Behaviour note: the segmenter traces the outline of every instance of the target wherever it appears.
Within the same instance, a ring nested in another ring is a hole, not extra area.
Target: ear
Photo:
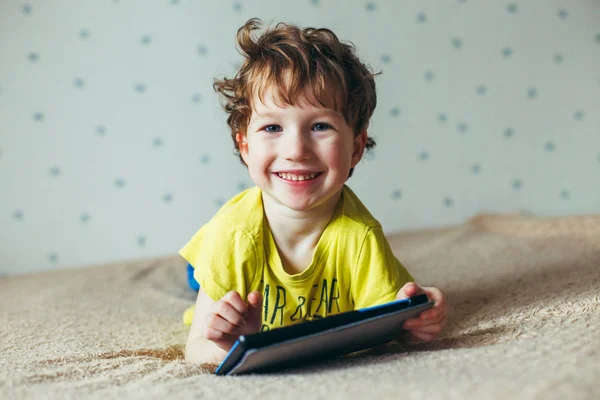
[[[247,165],[246,158],[248,154],[248,146],[247,139],[246,135],[241,133],[237,133],[235,137],[239,150],[243,160]]]
[[[354,145],[352,157],[351,167],[354,168],[362,158],[366,147],[367,139],[367,132],[368,131],[364,130],[356,136],[354,141]]]

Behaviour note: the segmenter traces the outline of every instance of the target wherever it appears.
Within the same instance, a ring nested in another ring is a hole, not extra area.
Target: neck
[[[341,189],[338,194],[333,196],[324,203],[309,210],[302,211],[298,211],[290,209],[271,198],[263,192],[263,205],[265,214],[271,231],[278,245],[290,248],[295,248],[300,243],[316,244],[325,228],[334,214],[341,196]]]

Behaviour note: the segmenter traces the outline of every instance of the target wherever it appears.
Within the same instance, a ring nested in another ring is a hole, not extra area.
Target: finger
[[[248,302],[250,307],[262,307],[262,296],[260,292],[256,291],[252,292],[248,295]]]
[[[262,296],[260,292],[256,291],[252,292],[248,295],[248,313],[253,315],[254,316],[258,315],[260,317],[262,314]]]
[[[446,307],[441,306],[441,307],[434,306],[434,307],[430,309],[420,313],[418,317],[415,318],[420,319],[422,319],[420,320],[427,319],[436,318],[443,315],[447,315],[448,311]]]
[[[221,340],[223,335],[232,335],[238,333],[240,329],[240,327],[232,324],[228,321],[224,319],[219,315],[210,313],[207,317],[206,326],[206,331],[207,339],[212,340]],[[211,337],[208,337],[210,331]]]
[[[238,339],[239,335],[234,334],[232,335],[223,333],[223,332],[209,328],[206,328],[205,335],[206,339],[212,341],[220,347],[226,349],[230,348],[237,339]]]
[[[446,298],[444,294],[440,289],[433,287],[423,287],[424,292],[427,294],[429,299],[435,302],[435,308],[442,307],[447,307],[446,300]]]
[[[262,314],[262,295],[256,291],[249,294],[248,299],[248,313],[247,320],[256,323],[261,320]]]
[[[413,318],[405,321],[403,325],[404,329],[410,329],[416,327],[425,326],[440,323],[446,323],[447,319],[447,314],[441,314],[434,317],[425,319],[419,318]]]
[[[433,333],[437,334],[441,332],[442,328],[441,324],[437,323],[438,324],[434,324],[423,326],[411,328],[410,329],[409,331],[413,333]]]
[[[219,301],[212,307],[212,314],[217,315],[231,324],[239,327],[244,325],[246,321],[244,316],[235,308],[231,304],[224,301]]]
[[[434,334],[415,332],[409,332],[406,336],[407,341],[415,343],[422,342],[430,342],[434,340],[435,339],[435,335]]]
[[[248,314],[246,318],[247,323],[244,329],[244,333],[253,333],[259,331],[261,327],[262,323],[262,313],[263,311],[262,296],[259,292],[255,291],[248,295]]]
[[[228,303],[238,311],[244,318],[248,310],[246,304],[240,295],[237,291],[229,291],[221,300]]]
[[[411,297],[422,291],[421,289],[416,283],[412,282],[408,282],[401,288],[397,295],[396,299],[402,299]]]

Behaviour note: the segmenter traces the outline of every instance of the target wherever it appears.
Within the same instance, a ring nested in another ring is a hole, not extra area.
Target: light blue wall
[[[377,78],[379,101],[371,131],[379,146],[358,168],[349,183],[381,222],[387,232],[461,222],[482,211],[504,212],[524,209],[539,215],[562,215],[600,212],[600,9],[599,1],[372,1],[324,0],[278,1],[72,1],[0,2],[0,273],[13,273],[175,253],[202,223],[208,220],[221,203],[251,183],[244,168],[233,155],[224,115],[211,88],[213,76],[231,76],[240,58],[234,47],[235,31],[250,17],[332,29],[344,40],[353,41],[364,61],[384,74]]]

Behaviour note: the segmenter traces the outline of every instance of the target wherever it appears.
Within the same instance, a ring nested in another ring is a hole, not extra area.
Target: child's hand
[[[205,319],[204,337],[223,349],[228,351],[241,334],[257,333],[261,327],[262,305],[262,297],[260,293],[256,291],[248,294],[248,304],[243,300],[239,293],[235,291],[231,291],[224,296],[220,300],[213,303]]]
[[[429,299],[435,303],[432,308],[423,312],[418,316],[405,321],[403,328],[408,331],[407,339],[412,342],[429,342],[433,341],[446,325],[448,320],[448,304],[444,293],[439,289],[432,287],[420,287],[413,282],[409,282],[402,287],[395,298],[400,299],[408,298],[421,293],[426,293]]]

